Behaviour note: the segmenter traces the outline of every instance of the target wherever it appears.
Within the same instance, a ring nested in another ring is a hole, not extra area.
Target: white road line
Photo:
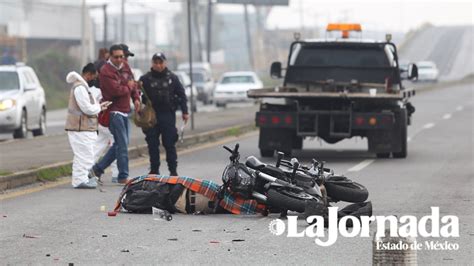
[[[455,109],[458,111],[462,111],[464,107],[463,106],[459,106]]]
[[[453,116],[450,114],[445,114],[442,118],[446,120],[451,118]]]
[[[348,170],[348,172],[355,172],[359,171],[363,169],[375,161],[376,160],[370,159],[366,159],[368,160],[365,160],[358,164]]]
[[[429,129],[435,126],[435,124],[433,123],[430,123],[426,124],[422,127],[425,129]]]

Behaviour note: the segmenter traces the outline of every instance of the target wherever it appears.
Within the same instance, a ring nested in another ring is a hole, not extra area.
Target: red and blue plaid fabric
[[[120,202],[128,186],[144,181],[152,181],[171,184],[179,184],[214,201],[216,199],[220,186],[218,183],[208,180],[204,180],[183,176],[173,176],[151,175],[143,175],[145,176],[140,176],[133,179],[125,186],[120,196],[115,209],[117,211],[120,207]],[[220,206],[226,210],[234,214],[248,214],[265,213],[266,209],[265,204],[260,204],[255,200],[246,200],[238,196],[237,194],[226,191],[223,198],[220,202]]]

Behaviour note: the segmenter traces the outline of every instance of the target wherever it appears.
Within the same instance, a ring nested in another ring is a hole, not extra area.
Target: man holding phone
[[[65,129],[68,134],[68,139],[74,154],[72,170],[72,186],[75,188],[95,188],[97,183],[95,178],[88,178],[88,173],[90,168],[94,163],[94,145],[97,138],[97,128],[98,126],[97,115],[101,110],[105,110],[109,104],[107,102],[101,103],[94,97],[89,85],[96,79],[97,73],[95,66],[91,63],[83,67],[82,76],[75,72],[71,72],[66,76],[66,81],[72,84],[69,100]]]
[[[109,50],[110,57],[106,64],[102,67],[99,76],[103,100],[112,102],[108,109],[110,110],[110,123],[109,128],[114,138],[114,143],[101,160],[93,166],[89,174],[90,177],[96,177],[100,178],[106,168],[115,160],[117,160],[118,173],[117,182],[123,184],[127,182],[129,173],[128,160],[128,151],[130,124],[128,117],[130,110],[130,99],[133,99],[136,111],[140,110],[140,104],[139,95],[135,81],[130,79],[124,68],[124,51],[122,45],[112,45]]]

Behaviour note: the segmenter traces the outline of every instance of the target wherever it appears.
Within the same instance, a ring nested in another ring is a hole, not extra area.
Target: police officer
[[[178,139],[178,134],[176,126],[176,116],[175,112],[179,106],[182,112],[182,120],[186,123],[189,118],[187,106],[187,100],[184,89],[177,76],[170,71],[167,67],[166,58],[163,53],[155,53],[152,58],[152,66],[149,72],[142,76],[140,79],[146,94],[149,98],[156,113],[157,123],[153,128],[143,130],[147,144],[150,158],[150,174],[159,174],[160,160],[159,150],[160,140],[160,134],[166,153],[166,158],[171,177],[177,175],[177,155],[175,145]],[[147,101],[146,96],[142,95],[143,102]]]

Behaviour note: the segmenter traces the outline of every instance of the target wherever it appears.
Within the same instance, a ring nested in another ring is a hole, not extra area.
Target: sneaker
[[[178,176],[178,174],[175,170],[174,172],[170,172],[170,176]]]
[[[88,182],[89,185],[92,186],[96,187],[98,182],[98,178],[96,177],[92,177],[94,178],[90,178]]]
[[[89,181],[85,182],[84,182],[80,184],[76,187],[74,188],[83,189],[95,189],[97,187],[97,183],[95,179],[96,178],[93,178],[89,179]]]

